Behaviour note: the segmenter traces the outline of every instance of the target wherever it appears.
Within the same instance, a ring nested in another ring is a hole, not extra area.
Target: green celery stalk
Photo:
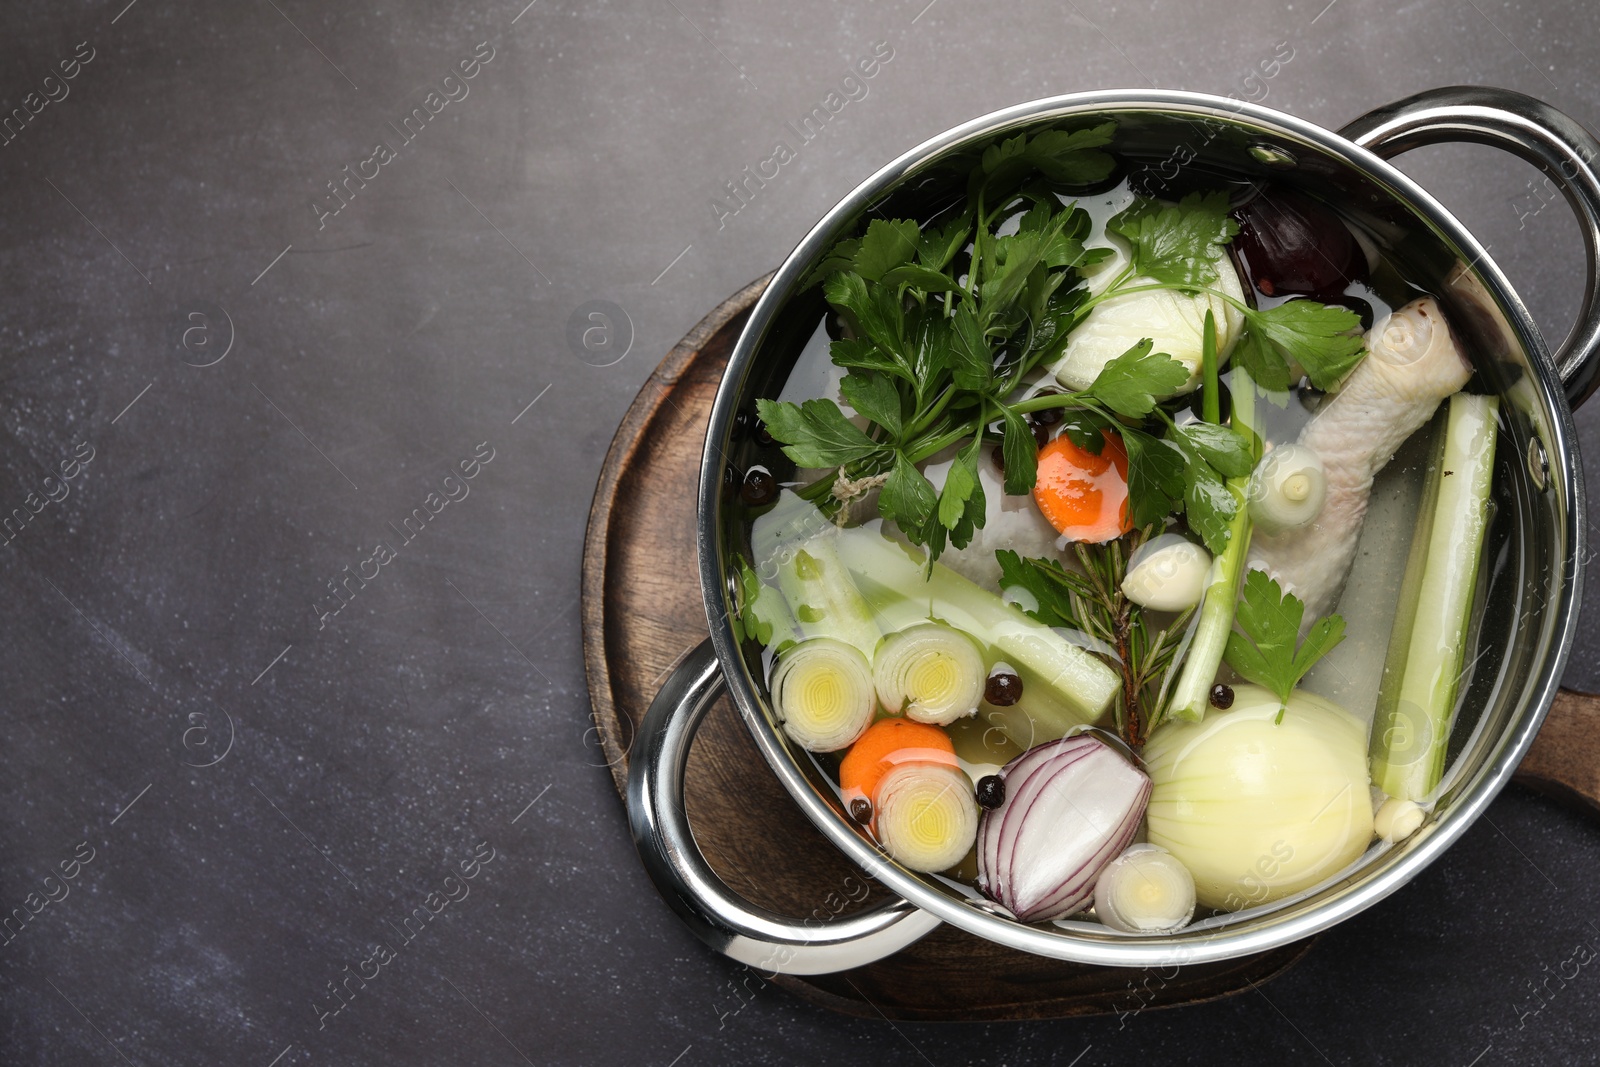
[[[1381,681],[1371,741],[1372,781],[1391,797],[1418,802],[1428,799],[1442,779],[1449,735],[1455,713],[1473,601],[1488,518],[1496,434],[1497,397],[1453,394],[1436,440]]]
[[[936,617],[984,645],[990,665],[1001,660],[1014,668],[1023,682],[1023,697],[1010,708],[983,706],[985,718],[1024,749],[1058,738],[1075,726],[1092,723],[1103,716],[1120,689],[1120,676],[1087,651],[1067,641],[1056,631],[1026,616],[1020,609],[936,561],[929,569],[925,552],[888,539],[875,530],[863,527],[841,531],[835,539],[839,558],[886,633]]]
[[[857,647],[871,664],[882,633],[868,604],[851,580],[837,552],[838,535],[826,533],[778,551],[778,585],[802,635],[807,638],[830,637]]]
[[[1183,661],[1179,676],[1170,693],[1167,714],[1181,720],[1194,722],[1203,720],[1232,627],[1252,530],[1247,503],[1250,476],[1228,479],[1227,487],[1238,503],[1225,550],[1213,563],[1212,580],[1203,597],[1195,630]],[[1259,459],[1260,441],[1254,430],[1254,384],[1248,373],[1236,365],[1230,379],[1232,398],[1231,424],[1235,432],[1246,438]]]

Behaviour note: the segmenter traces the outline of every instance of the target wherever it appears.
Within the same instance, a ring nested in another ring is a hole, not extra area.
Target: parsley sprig
[[[1224,659],[1240,675],[1271,690],[1285,706],[1293,690],[1314,664],[1342,641],[1346,624],[1339,614],[1322,617],[1308,628],[1303,640],[1299,639],[1306,605],[1291,593],[1285,593],[1278,583],[1261,570],[1249,571],[1235,615],[1236,630],[1228,636]],[[1284,708],[1280,707],[1276,722],[1282,720]]]

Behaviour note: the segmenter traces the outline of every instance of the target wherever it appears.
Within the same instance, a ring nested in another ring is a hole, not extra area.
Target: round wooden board
[[[768,278],[745,287],[708,315],[663,360],[627,412],[609,450],[592,505],[585,545],[582,598],[585,665],[597,731],[619,794],[625,795],[628,753],[637,727],[668,670],[708,634],[695,554],[697,483],[709,409],[739,331]],[[776,976],[775,983],[808,1000],[853,1015],[927,1021],[991,1021],[1045,1019],[1193,1003],[1238,993],[1280,974],[1309,951],[1310,940],[1242,959],[1166,972],[1090,967],[1019,953],[946,926],[890,958],[833,976]],[[710,712],[692,750],[687,779],[687,803],[697,842],[714,870],[750,901],[781,913],[822,919],[854,909],[866,880],[802,816],[769,770],[726,698]],[[1600,812],[1600,756],[1592,739],[1600,735],[1600,699],[1564,693],[1518,779]]]

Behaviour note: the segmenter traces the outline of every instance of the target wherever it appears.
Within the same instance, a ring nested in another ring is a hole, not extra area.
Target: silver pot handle
[[[1473,86],[1456,86],[1428,90],[1373,111],[1345,126],[1339,134],[1386,159],[1417,147],[1443,142],[1470,142],[1500,147],[1536,165],[1561,189],[1578,218],[1586,250],[1587,279],[1576,326],[1554,358],[1570,404],[1577,408],[1600,384],[1600,304],[1597,300],[1597,259],[1600,255],[1600,180],[1595,169],[1600,163],[1600,141],[1574,119],[1541,100],[1510,90]]]
[[[684,787],[689,748],[697,728],[725,685],[721,669],[709,638],[682,660],[655,697],[640,727],[629,769],[627,805],[634,840],[645,867],[664,899],[699,938],[724,955],[764,972],[816,975],[849,969],[883,958],[922,938],[939,924],[939,919],[897,897],[863,912],[822,922],[787,918],[756,907],[731,891],[708,865],[693,838],[685,810]]]

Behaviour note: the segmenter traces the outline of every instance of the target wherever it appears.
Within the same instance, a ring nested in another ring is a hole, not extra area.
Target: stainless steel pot
[[[645,866],[667,901],[706,943],[736,960],[773,972],[822,973],[858,966],[903,948],[943,922],[1019,950],[1096,965],[1151,966],[1214,961],[1274,948],[1325,929],[1396,891],[1456,840],[1490,803],[1526,753],[1552,701],[1571,642],[1581,595],[1586,522],[1571,410],[1600,384],[1600,311],[1595,301],[1596,258],[1600,251],[1600,143],[1576,122],[1538,100],[1507,91],[1461,86],[1429,91],[1371,113],[1335,133],[1271,109],[1185,92],[1113,90],[1038,100],[968,122],[917,147],[869,178],[823,218],[787,258],[758,302],[731,358],[711,414],[700,482],[698,552],[711,638],[684,659],[655,699],[635,743],[628,787],[629,818]],[[1431,827],[1313,895],[1273,910],[1166,935],[1137,937],[1018,923],[964,896],[939,879],[899,868],[847,818],[814,764],[782,735],[731,629],[727,553],[741,538],[719,491],[727,464],[742,465],[734,418],[781,382],[790,367],[774,342],[812,264],[873,205],[1000,137],[1097,116],[1118,120],[1117,154],[1160,175],[1191,167],[1224,181],[1288,181],[1340,205],[1378,234],[1385,255],[1441,301],[1484,381],[1502,392],[1503,424],[1497,482],[1504,487],[1505,536],[1479,641],[1481,655],[1465,700],[1479,728],[1459,728],[1454,768]],[[817,925],[764,912],[733,894],[708,867],[693,840],[684,811],[683,785],[689,744],[706,711],[725,686],[770,767],[815,826],[856,864],[901,897],[867,912]],[[1534,163],[1561,189],[1581,220],[1589,278],[1577,326],[1554,359],[1518,296],[1478,241],[1432,197],[1384,159],[1415,147],[1451,140],[1497,145]]]

